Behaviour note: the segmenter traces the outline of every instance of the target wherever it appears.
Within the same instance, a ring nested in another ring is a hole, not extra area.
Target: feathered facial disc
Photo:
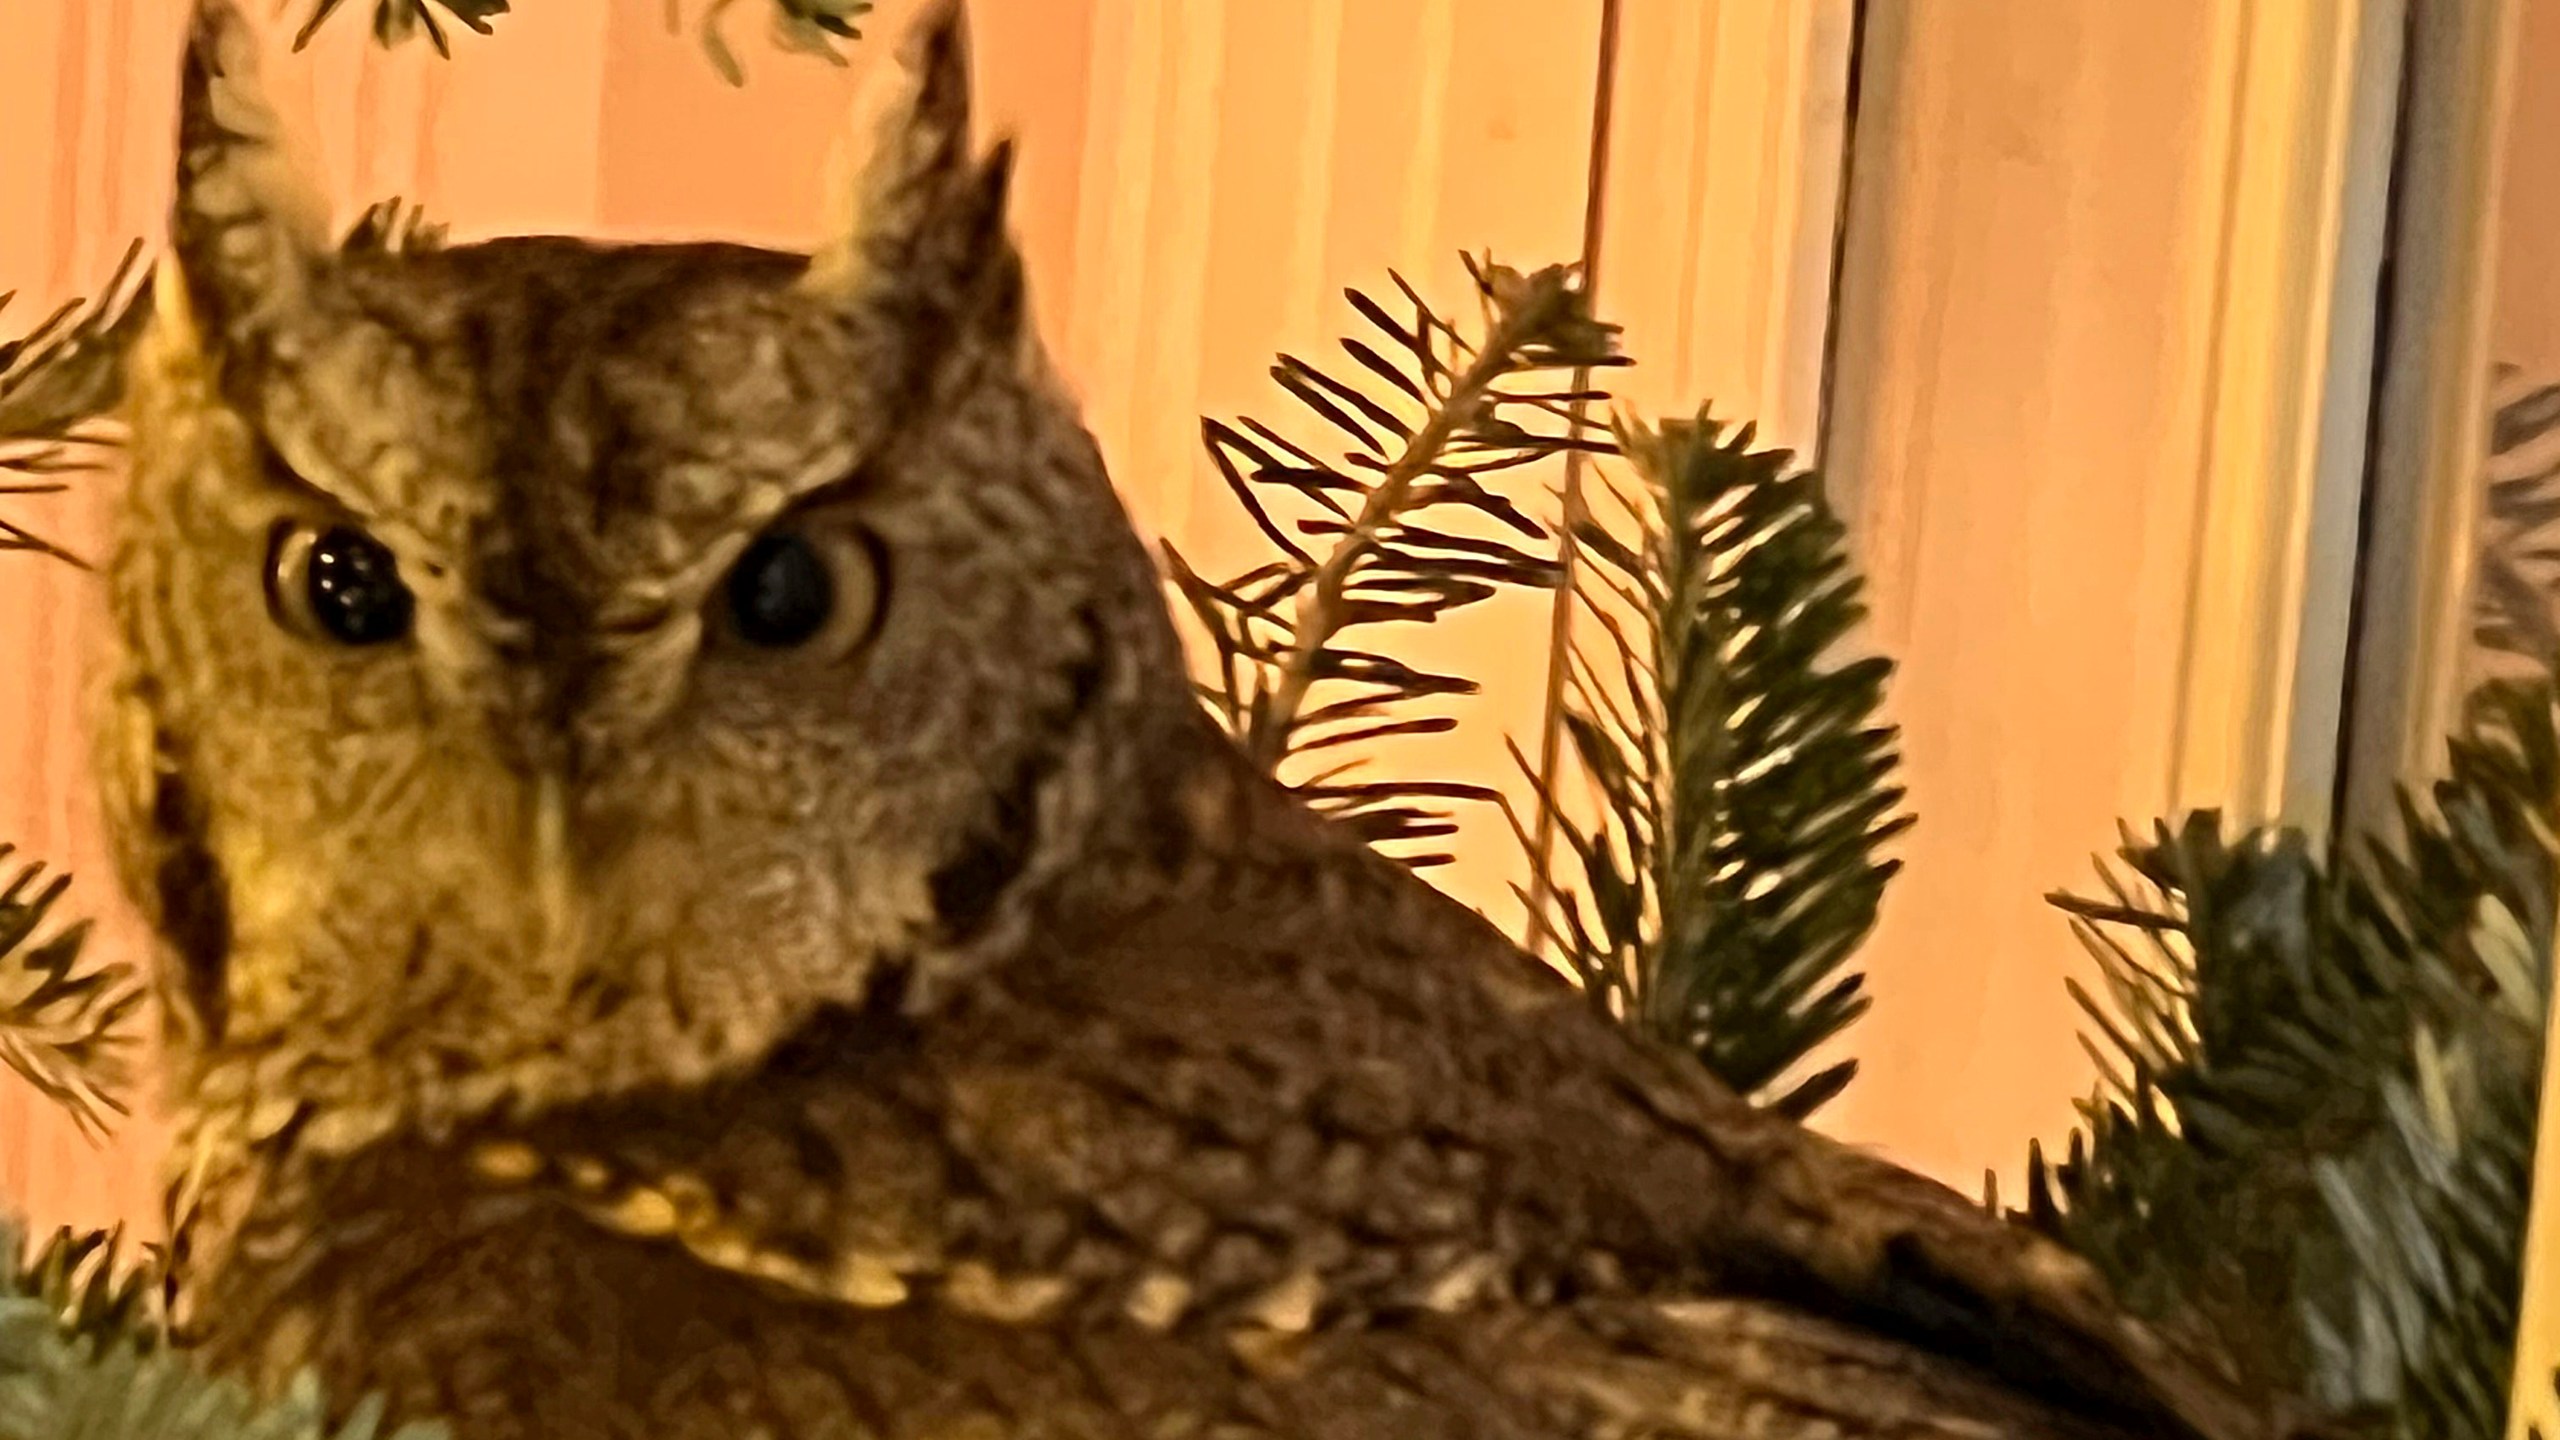
[[[1074,848],[1113,748],[1182,674],[1153,576],[1073,412],[1043,381],[1025,330],[1022,266],[1003,222],[1008,150],[971,151],[965,36],[957,5],[939,7],[864,99],[857,165],[835,187],[842,224],[814,259],[720,245],[609,247],[553,238],[408,248],[376,228],[333,246],[252,74],[255,37],[227,2],[201,8],[187,55],[173,244],[129,392],[136,462],[111,578],[120,649],[102,766],[127,883],[168,941],[164,991],[197,1081],[357,1108],[447,1110],[689,1074],[754,1055],[814,1005],[862,1002],[890,966],[927,966],[982,942]]]

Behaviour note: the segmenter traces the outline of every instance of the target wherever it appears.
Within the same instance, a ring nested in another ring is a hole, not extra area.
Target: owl
[[[1195,701],[1156,571],[1033,332],[1005,209],[1009,149],[973,146],[962,11],[938,5],[860,105],[817,253],[528,237],[446,247],[379,224],[335,240],[256,86],[249,29],[226,0],[204,0],[186,46],[171,239],[125,385],[132,460],[108,573],[116,642],[98,762],[123,882],[154,926],[171,1077],[175,1324],[211,1366],[269,1388],[314,1369],[336,1396],[448,1421],[456,1440],[1619,1437],[2275,1437],[2280,1415],[2122,1313],[2080,1263],[1937,1186],[1748,1106],[1692,1062],[1596,1017],[1556,973],[1247,766]]]

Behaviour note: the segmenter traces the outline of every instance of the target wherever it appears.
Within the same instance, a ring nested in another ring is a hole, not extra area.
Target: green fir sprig
[[[2105,1078],[2059,1164],[2032,1153],[2025,1218],[2090,1257],[2134,1306],[2214,1347],[2253,1385],[2305,1394],[2333,1414],[2399,1440],[2496,1440],[2503,1432],[2517,1318],[2560,850],[2560,745],[2551,680],[2494,680],[2475,692],[2430,805],[2404,795],[2397,844],[2367,842],[2325,862],[2298,832],[2260,828],[2231,837],[2210,811],[2125,842],[2118,867],[2101,866],[2106,898],[2054,896],[2097,961],[2100,989],[2073,988],[2096,1030],[2089,1043]]]
[[[14,1221],[0,1226],[0,1414],[0,1436],[48,1440],[444,1440],[442,1425],[417,1421],[386,1430],[384,1403],[372,1396],[356,1404],[334,1425],[314,1376],[299,1375],[276,1401],[262,1401],[237,1380],[209,1375],[168,1342],[159,1299],[167,1254],[155,1247],[128,1264],[120,1234],[61,1230],[28,1257],[23,1232]]]
[[[1836,655],[1866,614],[1860,581],[1818,477],[1701,411],[1694,419],[1618,428],[1632,480],[1601,487],[1619,513],[1580,526],[1577,597],[1603,641],[1569,648],[1563,721],[1573,758],[1602,800],[1602,818],[1588,827],[1564,815],[1552,777],[1533,777],[1565,849],[1528,899],[1595,1005],[1697,1056],[1736,1089],[1801,1118],[1838,1093],[1856,1072],[1848,1059],[1803,1074],[1804,1062],[1868,1008],[1862,976],[1845,967],[1874,923],[1883,889],[1900,864],[1881,852],[1906,827],[1894,729],[1878,720],[1890,661]],[[1536,865],[1533,827],[1514,821]]]

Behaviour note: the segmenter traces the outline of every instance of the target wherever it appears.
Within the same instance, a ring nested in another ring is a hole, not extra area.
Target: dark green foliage
[[[1609,643],[1599,655],[1574,649],[1564,721],[1575,758],[1603,798],[1604,818],[1590,830],[1555,815],[1578,874],[1551,875],[1544,923],[1575,967],[1596,1005],[1696,1054],[1733,1087],[1801,1117],[1837,1093],[1855,1073],[1848,1060],[1799,1078],[1799,1064],[1868,1008],[1861,975],[1839,973],[1874,922],[1883,887],[1899,866],[1879,852],[1911,822],[1900,811],[1895,730],[1876,721],[1891,663],[1879,657],[1837,662],[1833,652],[1867,614],[1840,526],[1814,474],[1790,470],[1788,452],[1752,449],[1753,427],[1729,430],[1702,410],[1696,419],[1619,432],[1637,483],[1616,492],[1624,522],[1582,527],[1579,597]]]
[[[451,56],[454,47],[445,40],[445,23],[434,16],[439,10],[485,37],[489,30],[489,20],[509,11],[509,0],[374,0],[374,41],[391,47],[425,33],[436,54]],[[294,49],[303,49],[331,16],[346,7],[346,0],[316,0],[309,17],[302,21],[301,31],[294,31]]]
[[[386,1433],[378,1401],[358,1404],[342,1424],[331,1428],[316,1384],[306,1375],[279,1401],[265,1405],[232,1380],[206,1376],[165,1343],[156,1298],[163,1255],[155,1251],[127,1267],[118,1236],[60,1231],[29,1260],[18,1225],[0,1221],[0,1247],[9,1263],[0,1283],[0,1436],[12,1440],[441,1440],[443,1427],[414,1423]]]
[[[124,1027],[139,1005],[143,994],[130,966],[121,963],[83,964],[90,923],[80,920],[39,938],[50,912],[70,884],[67,876],[44,879],[42,865],[28,864],[0,890],[0,1060],[93,1132],[106,1124],[104,1112],[125,1113],[121,1093],[130,1080],[128,1051],[133,1040]],[[0,843],[0,865],[5,865],[15,848]]]
[[[491,19],[510,12],[512,0],[373,0],[372,29],[377,42],[387,47],[401,44],[423,33],[441,56],[451,54],[444,25],[455,21],[483,36],[491,32]],[[306,46],[319,28],[343,8],[346,0],[316,0],[294,39],[296,50]],[[439,10],[448,18],[443,22],[437,18]]]
[[[448,231],[442,223],[430,221],[422,207],[411,205],[396,196],[370,205],[342,240],[342,248],[349,251],[418,252],[442,248]]]
[[[372,31],[378,43],[392,47],[423,34],[440,54],[451,54],[445,25],[456,22],[482,35],[491,33],[493,19],[511,12],[514,0],[372,0]],[[772,36],[779,47],[844,63],[837,41],[860,38],[856,23],[873,8],[874,0],[771,0]],[[744,70],[723,34],[723,16],[738,0],[709,0],[701,24],[701,39],[712,62],[732,84],[744,83]],[[346,6],[346,0],[312,0],[310,11],[295,38],[296,49],[306,45],[321,26]],[[681,23],[682,0],[667,0],[670,26]]]
[[[815,55],[837,65],[847,63],[837,41],[860,38],[856,23],[873,8],[873,0],[772,0],[771,33],[778,47],[797,53]],[[706,12],[701,28],[703,44],[714,66],[733,85],[745,83],[745,70],[725,39],[721,15],[737,0],[714,0]]]
[[[2380,1434],[2432,1440],[2495,1440],[2503,1428],[2529,1186],[2560,829],[2560,746],[2550,681],[2494,681],[2476,692],[2431,808],[2404,797],[2400,843],[2360,845],[2343,863],[2322,863],[2298,833],[2256,830],[2230,840],[2210,812],[2125,844],[2104,901],[2055,896],[2098,961],[2105,997],[2074,987],[2103,1040],[2091,1046],[2107,1075],[2061,1165],[2033,1157],[2026,1218],[2090,1256],[2140,1311],[2196,1331],[2255,1385],[2292,1389]]]
[[[1570,451],[1612,448],[1577,416],[1577,402],[1606,397],[1573,389],[1567,375],[1620,363],[1613,327],[1596,322],[1571,271],[1559,266],[1528,273],[1464,256],[1479,299],[1482,339],[1472,340],[1430,308],[1401,276],[1391,276],[1410,318],[1355,290],[1347,297],[1382,343],[1340,342],[1361,376],[1357,385],[1284,354],[1270,373],[1310,416],[1346,436],[1351,448],[1330,461],[1257,420],[1203,422],[1210,460],[1279,556],[1221,584],[1205,580],[1168,545],[1166,566],[1214,648],[1220,681],[1203,694],[1249,757],[1267,772],[1284,775],[1312,803],[1382,845],[1440,839],[1455,827],[1436,801],[1494,798],[1485,787],[1447,782],[1350,779],[1359,760],[1292,776],[1289,762],[1344,747],[1454,728],[1451,716],[1413,713],[1420,702],[1476,691],[1474,680],[1410,668],[1353,633],[1424,622],[1491,597],[1500,586],[1551,584],[1553,563],[1521,547],[1546,531],[1483,479]],[[1261,497],[1287,494],[1307,513],[1285,525]],[[1447,859],[1428,852],[1401,857],[1419,867]]]
[[[0,499],[60,493],[65,487],[56,477],[89,468],[97,448],[111,442],[96,424],[120,396],[124,358],[147,315],[148,270],[139,241],[129,247],[105,289],[94,300],[66,302],[17,340],[0,340]],[[80,565],[80,559],[22,526],[0,516],[0,552],[27,551]],[[4,311],[15,292],[0,293],[0,311]]]

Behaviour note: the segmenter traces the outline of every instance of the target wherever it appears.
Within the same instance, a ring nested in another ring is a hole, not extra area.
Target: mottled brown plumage
[[[182,1326],[210,1358],[270,1386],[309,1363],[345,1398],[376,1388],[478,1440],[932,1437],[2273,1436],[2276,1421],[2122,1315],[2084,1267],[1945,1190],[1748,1108],[1691,1063],[1601,1021],[1543,964],[1249,771],[1193,702],[1153,569],[1026,326],[1020,263],[1003,229],[1004,155],[972,157],[958,10],[940,9],[870,118],[841,240],[812,259],[723,246],[609,247],[556,238],[408,249],[384,226],[326,245],[245,73],[238,17],[207,3],[189,51],[173,251],[129,386],[136,466],[111,573],[121,652],[101,762],[127,883],[158,924],[178,1072]],[[729,580],[758,536],[801,535],[835,585],[835,616],[794,645],[752,643]],[[408,608],[360,640],[316,598],[311,559],[354,531],[395,560]]]

